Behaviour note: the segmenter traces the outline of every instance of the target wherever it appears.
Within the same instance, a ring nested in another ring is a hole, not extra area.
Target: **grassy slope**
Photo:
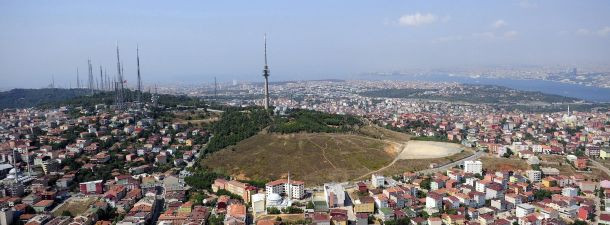
[[[363,174],[380,168],[391,162],[397,154],[397,150],[402,147],[398,143],[408,140],[407,135],[375,127],[361,128],[359,135],[351,134],[327,133],[301,133],[284,135],[276,134],[258,134],[235,145],[211,155],[203,161],[204,165],[229,174],[239,175],[243,178],[262,180],[271,180],[285,176],[289,171],[293,178],[302,180],[309,184],[319,184],[330,181],[343,181],[353,179]]]

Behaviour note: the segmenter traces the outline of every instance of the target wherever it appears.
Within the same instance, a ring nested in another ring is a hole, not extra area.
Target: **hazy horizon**
[[[445,1],[431,3],[422,1],[369,1],[318,1],[296,2],[276,1],[213,2],[115,1],[94,2],[72,1],[0,1],[0,88],[24,87],[36,88],[48,85],[53,75],[57,86],[76,86],[76,67],[80,69],[81,80],[86,80],[87,59],[91,57],[95,75],[99,77],[99,65],[105,67],[110,77],[116,74],[115,43],[119,43],[126,79],[132,84],[136,77],[135,50],[139,44],[143,83],[178,83],[209,82],[215,77],[224,82],[233,80],[254,81],[262,80],[263,57],[263,33],[269,35],[269,61],[272,81],[315,79],[351,79],[364,72],[379,72],[458,67],[483,67],[493,65],[598,65],[607,66],[610,54],[610,1],[525,1],[517,0],[497,2],[467,1],[463,2]]]

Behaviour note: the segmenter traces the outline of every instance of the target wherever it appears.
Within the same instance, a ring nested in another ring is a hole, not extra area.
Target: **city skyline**
[[[610,56],[610,21],[606,13],[610,8],[610,4],[603,1],[512,1],[493,3],[469,1],[460,3],[446,2],[427,4],[419,2],[390,1],[382,5],[365,1],[289,3],[271,1],[235,4],[186,2],[180,5],[160,2],[122,2],[88,3],[67,1],[35,2],[2,2],[0,9],[0,29],[5,31],[0,37],[0,88],[25,87],[35,88],[48,86],[54,77],[56,86],[63,87],[75,86],[75,67],[84,71],[86,60],[91,58],[93,67],[112,68],[114,61],[113,48],[117,40],[125,50],[125,75],[129,87],[135,87],[137,82],[136,49],[138,45],[144,58],[140,65],[146,70],[145,83],[196,82],[211,83],[216,76],[220,82],[235,80],[260,81],[260,36],[267,32],[273,44],[269,57],[274,63],[274,81],[333,78],[338,79],[352,79],[363,73],[458,67],[462,68],[501,65],[564,65],[568,66],[593,65],[605,66]]]

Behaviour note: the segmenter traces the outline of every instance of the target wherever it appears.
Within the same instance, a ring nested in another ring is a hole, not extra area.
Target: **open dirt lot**
[[[55,209],[52,213],[55,216],[61,216],[64,211],[69,211],[72,215],[76,216],[81,214],[87,210],[97,199],[92,197],[72,197],[64,202],[64,203],[57,207]]]
[[[464,150],[464,147],[460,145],[452,143],[441,142],[423,141],[408,141],[405,148],[399,156],[399,159],[423,159],[440,158],[445,157],[456,154]]]

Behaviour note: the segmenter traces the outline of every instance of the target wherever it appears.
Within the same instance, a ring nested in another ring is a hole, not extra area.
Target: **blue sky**
[[[75,71],[78,66],[83,77],[86,69],[87,58],[91,58],[95,67],[105,66],[109,75],[116,75],[115,42],[119,43],[128,81],[132,85],[135,78],[135,46],[140,45],[142,71],[145,84],[178,82],[187,83],[210,82],[215,75],[220,81],[261,79],[263,33],[269,34],[269,57],[272,80],[318,79],[323,78],[352,78],[361,72],[503,65],[608,65],[610,57],[610,1],[523,1],[358,1],[180,1],[18,1],[2,0],[0,4],[0,88],[15,87],[41,87],[49,84],[53,74],[58,85],[68,86],[70,81],[75,85]]]

